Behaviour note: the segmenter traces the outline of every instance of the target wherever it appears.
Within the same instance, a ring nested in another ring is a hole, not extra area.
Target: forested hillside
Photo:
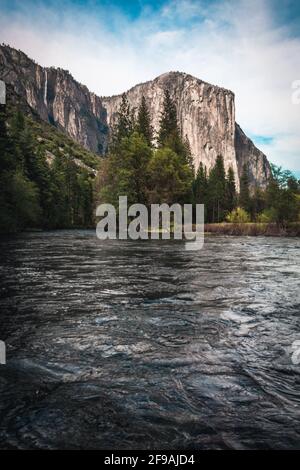
[[[45,228],[49,229],[90,226],[93,218],[93,182],[99,161],[99,157],[84,149],[54,127],[41,120],[24,101],[8,87],[7,92],[7,104],[0,107],[0,232],[13,232],[28,228]]]

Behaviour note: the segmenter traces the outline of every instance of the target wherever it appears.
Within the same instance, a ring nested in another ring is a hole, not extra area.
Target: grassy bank
[[[274,223],[225,223],[205,224],[205,232],[209,234],[224,235],[247,236],[283,236],[300,237],[300,222],[296,222],[292,223],[288,223],[285,227],[281,227]]]

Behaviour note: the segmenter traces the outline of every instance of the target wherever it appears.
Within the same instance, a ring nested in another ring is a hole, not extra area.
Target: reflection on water
[[[300,448],[300,366],[291,362],[292,342],[300,339],[299,240],[262,238],[207,238],[204,250],[197,252],[185,251],[183,242],[167,241],[98,241],[91,230],[29,234],[1,241],[1,316],[0,339],[5,340],[7,348],[7,366],[0,366],[0,448],[184,449]]]

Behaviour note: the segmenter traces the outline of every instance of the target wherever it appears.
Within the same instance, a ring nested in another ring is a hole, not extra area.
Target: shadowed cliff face
[[[226,169],[232,166],[236,177],[237,187],[239,187],[239,180],[244,164],[248,165],[252,186],[265,187],[270,174],[270,167],[266,156],[256,148],[235,122],[235,108],[234,95],[231,91],[211,85],[184,73],[172,72],[162,75],[151,81],[135,86],[127,92],[128,101],[133,108],[137,109],[144,94],[150,110],[154,131],[158,130],[165,89],[169,90],[176,103],[179,123],[183,136],[187,136],[190,143],[196,170],[201,160],[209,169],[213,166],[217,155],[223,155]],[[66,132],[71,137],[86,148],[100,154],[104,153],[107,147],[109,130],[114,123],[122,95],[101,98],[92,93],[84,86],[75,81],[68,71],[52,68],[43,68],[36,64],[23,53],[6,46],[0,46],[0,79],[13,85],[16,92],[25,97],[29,105],[38,112],[41,118],[55,125]]]
[[[92,93],[84,86],[75,81],[67,71],[53,68],[43,68],[34,62],[21,52],[6,46],[0,46],[0,77],[8,84],[12,85],[17,93],[26,99],[29,105],[38,113],[40,117],[64,131],[72,138],[87,149],[97,153],[103,153],[105,149],[108,131],[106,124],[106,112],[101,103],[101,99]]]
[[[271,175],[271,170],[270,165],[267,158],[253,143],[245,134],[242,130],[238,124],[236,124],[235,131],[235,146],[237,163],[239,171],[239,176],[241,176],[245,163],[249,169],[249,178],[251,186],[255,186],[256,182],[259,182],[261,187],[266,187],[267,182]]]

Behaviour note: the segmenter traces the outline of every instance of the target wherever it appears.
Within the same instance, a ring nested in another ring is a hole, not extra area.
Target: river
[[[6,341],[7,365],[0,365],[0,447],[27,449],[266,449],[300,449],[300,365],[292,361],[294,341],[300,340],[300,292],[299,239],[286,238],[206,237],[204,250],[187,252],[182,241],[98,241],[94,232],[74,230],[25,234],[0,240],[1,286],[0,339]]]

